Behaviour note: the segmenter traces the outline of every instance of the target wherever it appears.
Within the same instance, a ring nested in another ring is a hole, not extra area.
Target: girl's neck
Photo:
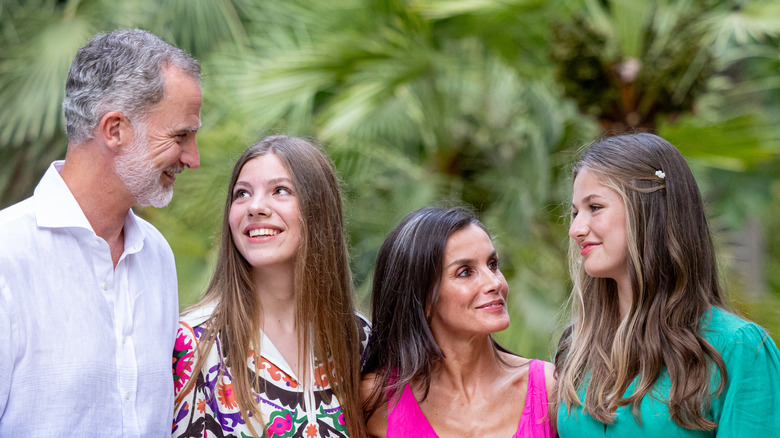
[[[296,379],[306,388],[310,372],[308,368],[308,355],[300,356],[300,341],[299,330],[296,313],[297,303],[293,268],[286,269],[278,267],[271,267],[262,269],[254,268],[252,272],[256,292],[259,298],[261,311],[260,328],[286,361]]]
[[[625,278],[621,279],[616,279],[620,317],[621,320],[625,319],[631,309],[633,298],[633,292],[631,282],[629,278]]]
[[[254,268],[252,272],[255,288],[261,303],[262,314],[261,324],[274,321],[282,327],[289,329],[294,327],[295,323],[296,299],[296,293],[293,269],[282,269],[272,268],[262,269]]]

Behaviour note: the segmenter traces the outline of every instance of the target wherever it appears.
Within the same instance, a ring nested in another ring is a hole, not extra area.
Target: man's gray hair
[[[187,53],[146,31],[138,29],[125,29],[96,35],[76,53],[68,74],[63,105],[67,134],[71,143],[79,144],[91,139],[100,119],[109,111],[120,111],[133,123],[144,123],[151,107],[162,100],[164,92],[163,67],[175,67],[199,82],[201,72],[199,63]]]

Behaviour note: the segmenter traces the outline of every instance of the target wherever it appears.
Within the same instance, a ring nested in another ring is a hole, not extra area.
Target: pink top
[[[547,412],[548,403],[543,362],[539,360],[531,360],[525,405],[517,429],[512,438],[551,438],[555,436]],[[387,438],[393,438],[398,437],[439,438],[426,418],[408,384],[407,383],[394,409],[391,405],[392,401],[388,402],[388,415]]]

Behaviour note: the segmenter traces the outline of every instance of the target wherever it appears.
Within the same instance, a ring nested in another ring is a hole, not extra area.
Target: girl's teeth
[[[249,231],[249,233],[248,233],[250,237],[265,236],[272,236],[278,234],[278,231],[269,229],[254,229]]]

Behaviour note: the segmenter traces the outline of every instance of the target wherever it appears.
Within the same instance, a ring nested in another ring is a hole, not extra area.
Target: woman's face
[[[624,202],[618,193],[600,183],[595,175],[585,167],[575,178],[573,186],[572,213],[573,217],[569,232],[570,237],[575,240],[581,251],[585,272],[592,277],[614,279],[619,285],[628,284],[628,254],[626,234],[626,223]]]
[[[476,335],[485,335],[506,329],[510,321],[506,306],[506,299],[508,288],[507,282],[498,267],[498,257],[489,237],[480,227],[473,224],[452,234],[447,241],[443,259],[443,268],[438,298],[432,306],[431,329],[438,342],[447,337],[468,337]]]
[[[301,238],[301,222],[298,201],[290,174],[276,155],[271,153],[248,160],[240,172],[232,193],[232,202],[229,214],[229,223],[233,240],[238,250],[253,268],[293,267]]]

